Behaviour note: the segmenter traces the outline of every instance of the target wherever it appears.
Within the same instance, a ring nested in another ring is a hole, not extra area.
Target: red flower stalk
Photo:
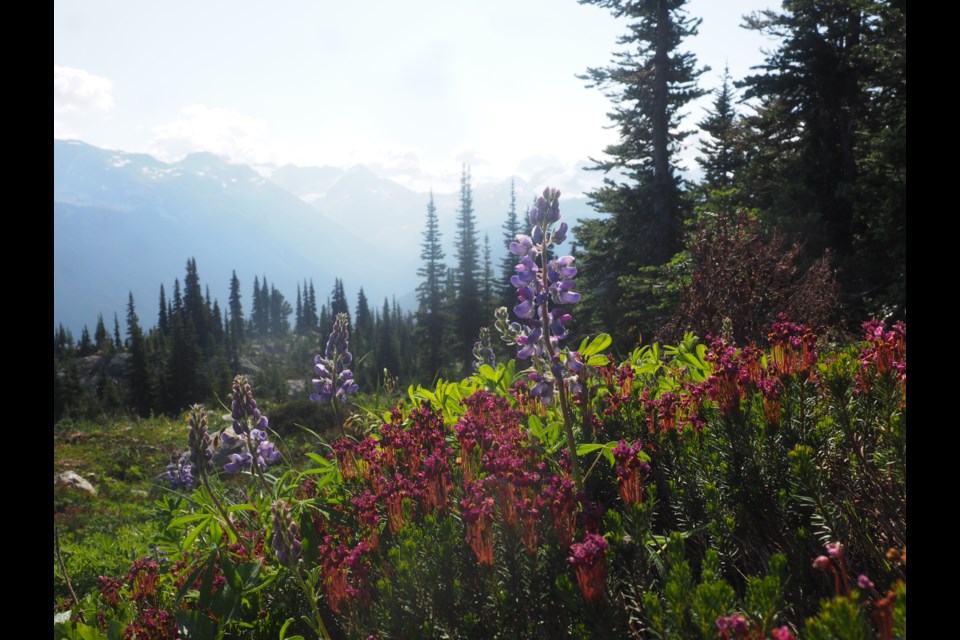
[[[645,481],[650,472],[650,465],[637,457],[644,447],[641,442],[635,442],[632,446],[628,446],[621,440],[612,452],[615,460],[618,487],[625,504],[641,504],[643,500]]]
[[[607,574],[605,560],[605,551],[608,545],[603,536],[598,534],[587,533],[582,543],[571,544],[571,555],[568,560],[575,568],[577,580],[584,598],[589,602],[595,602],[601,599],[605,594]]]
[[[461,513],[467,529],[466,540],[473,550],[479,563],[483,565],[492,566],[493,562],[493,535],[492,528],[494,505],[494,498],[485,495],[481,483],[475,482],[464,488],[468,496],[461,501]]]

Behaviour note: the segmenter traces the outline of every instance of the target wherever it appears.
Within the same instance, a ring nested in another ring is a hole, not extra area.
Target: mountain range
[[[84,324],[92,330],[101,312],[110,329],[116,311],[123,330],[128,294],[132,292],[142,326],[155,325],[161,283],[170,301],[175,278],[183,278],[188,258],[195,257],[201,281],[225,309],[232,270],[239,276],[244,311],[249,317],[253,278],[265,276],[294,305],[297,283],[312,280],[321,304],[339,277],[353,306],[362,286],[372,308],[379,308],[385,298],[396,298],[403,309],[415,310],[422,236],[429,194],[415,192],[393,181],[379,177],[363,165],[348,167],[256,167],[230,163],[210,153],[193,153],[176,163],[165,163],[145,154],[101,149],[79,141],[54,140],[54,327],[61,323],[78,338]],[[489,233],[495,269],[505,252],[502,227],[510,204],[510,180],[471,186],[480,245]],[[455,264],[454,243],[459,193],[434,193],[447,265]],[[596,216],[585,198],[562,198],[563,217],[573,226],[577,219]],[[525,227],[524,211],[544,185],[531,185],[517,178],[517,212]]]

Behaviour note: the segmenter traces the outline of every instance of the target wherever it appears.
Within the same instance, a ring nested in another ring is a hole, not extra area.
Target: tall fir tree
[[[319,330],[319,317],[315,290],[312,279],[309,280],[309,288],[307,288],[307,280],[304,281],[305,301],[304,310],[306,330],[315,332]]]
[[[443,262],[444,254],[442,248],[438,217],[432,190],[428,203],[420,257],[422,262],[417,274],[422,280],[417,289],[418,306],[417,321],[417,336],[420,347],[421,370],[426,378],[432,379],[439,373],[446,360],[446,351],[445,332],[448,322],[445,311],[442,283],[446,268]]]
[[[384,369],[394,376],[398,374],[400,367],[398,355],[397,340],[389,300],[385,297],[382,310],[377,328],[377,356],[378,374],[381,384],[384,380]]]
[[[260,297],[261,315],[263,326],[261,335],[265,337],[269,336],[272,324],[271,311],[271,296],[266,275],[264,274],[261,284],[261,288],[259,293]]]
[[[280,291],[271,284],[270,293],[270,334],[275,337],[285,337],[289,332],[289,317],[293,310]]]
[[[376,379],[376,372],[373,361],[375,344],[374,322],[368,300],[361,286],[357,299],[356,311],[354,317],[354,330],[351,335],[354,359],[353,368],[355,381],[365,390],[371,390]]]
[[[168,304],[166,300],[165,291],[162,282],[160,286],[159,302],[158,329],[162,335],[166,335],[169,331]]]
[[[754,140],[744,191],[754,196],[751,204],[774,217],[779,225],[804,236],[811,260],[828,248],[838,257],[845,307],[860,319],[869,314],[904,317],[906,301],[905,273],[906,179],[906,35],[905,1],[885,1],[800,0],[783,4],[782,11],[762,11],[747,18],[748,28],[780,37],[779,47],[768,53],[760,72],[744,79],[745,96],[760,103],[756,115],[750,119]]]
[[[714,91],[714,99],[712,108],[698,125],[706,137],[702,139],[699,148],[702,155],[697,157],[697,161],[703,171],[702,189],[706,195],[715,190],[725,190],[733,188],[736,180],[745,163],[745,157],[741,129],[735,106],[735,93],[729,73],[729,69],[725,66],[720,87]]]
[[[685,213],[679,174],[675,170],[682,140],[692,132],[681,129],[681,112],[688,103],[706,93],[697,87],[697,79],[705,69],[698,69],[694,55],[680,50],[683,39],[696,34],[700,21],[685,15],[686,0],[580,0],[581,4],[593,4],[611,11],[615,17],[627,20],[627,33],[617,40],[626,49],[614,52],[610,67],[589,68],[582,79],[605,92],[615,106],[609,115],[620,134],[620,141],[605,148],[606,159],[596,160],[593,169],[605,172],[604,185],[589,194],[594,207],[607,217],[583,222],[575,232],[582,245],[579,271],[585,306],[583,317],[590,330],[607,330],[617,337],[622,348],[634,344],[642,331],[649,332],[666,319],[662,300],[653,299],[656,288],[649,285],[649,269],[666,264],[681,247],[681,223]]]
[[[251,301],[250,334],[260,336],[261,332],[264,328],[260,294],[259,276],[255,275],[254,278],[253,289]]]
[[[471,370],[472,349],[483,321],[481,315],[483,306],[480,297],[480,278],[481,268],[469,168],[464,164],[462,168],[455,248],[457,255],[457,294],[454,319],[455,335],[455,349],[454,353],[458,367],[463,375],[468,375]]]
[[[301,335],[305,334],[302,296],[300,286],[298,281],[296,292],[295,320],[294,327],[294,331],[296,335]]]
[[[334,286],[331,293],[330,310],[333,317],[336,317],[338,314],[343,313],[350,317],[350,312],[349,305],[342,280],[336,277]]]
[[[123,342],[121,337],[119,320],[116,311],[114,314],[114,346],[116,351],[121,351],[123,348]]]
[[[106,355],[112,351],[112,344],[104,322],[102,313],[98,313],[98,319],[94,334],[94,342],[96,350],[102,355]]]
[[[90,332],[85,324],[82,329],[80,343],[79,341],[77,353],[81,357],[85,357],[91,355],[94,350],[94,346],[90,336]]]
[[[127,334],[130,356],[130,367],[127,382],[128,401],[138,415],[142,417],[149,415],[151,404],[151,390],[145,341],[135,309],[134,298],[131,291],[128,298],[127,315]]]
[[[510,203],[505,220],[502,227],[503,231],[503,248],[507,249],[501,263],[501,274],[498,299],[498,305],[512,309],[517,303],[517,296],[516,289],[510,282],[511,277],[516,274],[517,257],[509,251],[509,245],[516,240],[516,235],[522,232],[516,209],[516,199],[515,180],[511,179]]]
[[[239,349],[239,345],[243,342],[245,333],[244,330],[245,324],[240,289],[240,282],[234,270],[230,281],[229,304],[229,312],[230,318],[229,331],[230,337],[234,350]]]

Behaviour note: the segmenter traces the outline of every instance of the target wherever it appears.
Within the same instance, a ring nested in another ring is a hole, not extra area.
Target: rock
[[[65,471],[55,476],[55,484],[61,484],[68,487],[74,488],[95,496],[97,493],[96,488],[87,480],[74,471]]]
[[[218,446],[214,449],[212,459],[215,471],[219,472],[223,469],[223,465],[229,462],[229,455],[236,453],[240,453],[246,445],[243,440],[239,440],[239,438],[231,425],[224,430],[230,438],[238,440],[231,445],[227,445],[219,438],[219,434],[215,433],[211,434],[211,439],[216,438]]]

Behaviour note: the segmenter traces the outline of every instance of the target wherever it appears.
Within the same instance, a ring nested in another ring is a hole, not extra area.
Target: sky
[[[549,180],[570,195],[598,185],[601,174],[582,170],[617,138],[608,118],[610,100],[575,76],[608,63],[627,24],[599,7],[580,5],[573,0],[367,0],[363,2],[302,0],[268,3],[249,0],[145,3],[122,0],[54,1],[54,139],[76,139],[104,148],[147,153],[169,163],[195,151],[208,151],[244,164],[348,167],[359,163],[416,191],[455,192],[463,163],[470,164],[472,183],[497,182],[512,177]],[[745,77],[777,43],[740,27],[743,14],[779,6],[766,0],[690,0],[688,14],[702,18],[699,34],[682,45],[712,69],[701,76],[701,88],[716,89],[725,63],[734,79]],[[709,96],[690,106],[684,125],[692,129],[710,105]],[[687,170],[695,170],[696,142],[691,139],[680,158]]]

